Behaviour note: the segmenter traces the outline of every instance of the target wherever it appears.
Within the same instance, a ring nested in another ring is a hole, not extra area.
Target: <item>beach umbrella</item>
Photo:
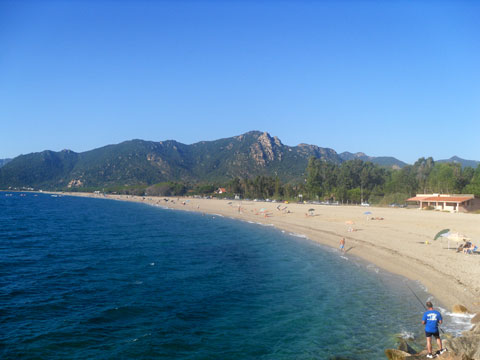
[[[454,233],[450,233],[446,236],[448,240],[457,241],[455,242],[460,242],[466,240],[470,240],[470,238],[463,234],[456,232],[452,232]]]
[[[364,212],[364,215],[369,215],[373,213],[369,211],[365,211],[367,212]]]
[[[312,212],[316,210],[312,208],[311,208],[307,210],[310,212]]]
[[[260,211],[260,212],[264,212],[267,210],[265,208],[261,208]]]
[[[450,229],[444,229],[440,231],[434,236],[433,240],[437,240],[440,236],[445,237],[447,237],[450,231]]]
[[[458,243],[458,242],[462,242],[465,240],[469,240],[471,239],[463,234],[456,232],[449,232],[442,235],[440,236],[445,237],[448,239],[448,249],[450,249],[450,247],[449,245],[451,240]]]

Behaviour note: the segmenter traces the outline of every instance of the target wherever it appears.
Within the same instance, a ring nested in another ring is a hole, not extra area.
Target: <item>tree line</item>
[[[108,189],[108,192],[153,196],[213,195],[219,187],[225,188],[227,193],[220,196],[232,197],[236,194],[242,198],[259,199],[335,201],[343,203],[355,203],[366,202],[380,204],[388,204],[392,203],[403,204],[406,199],[418,193],[469,193],[480,197],[480,165],[475,169],[468,167],[463,168],[457,163],[435,163],[431,157],[418,159],[413,165],[408,165],[400,169],[391,169],[357,159],[336,164],[312,157],[308,163],[303,181],[295,183],[282,183],[278,177],[260,175],[254,178],[234,178],[226,183],[195,184],[169,181],[153,185],[140,185],[121,188]]]
[[[480,197],[480,166],[475,169],[468,167],[462,169],[461,165],[457,163],[435,163],[431,157],[427,158],[422,157],[412,165],[408,165],[400,169],[387,169],[371,163],[358,160],[347,161],[339,165],[327,163],[319,159],[310,158],[307,168],[307,177],[306,181],[309,197],[322,198],[326,199],[331,198],[344,202],[355,202],[368,201],[374,203],[402,203],[408,198],[418,193],[470,193]]]

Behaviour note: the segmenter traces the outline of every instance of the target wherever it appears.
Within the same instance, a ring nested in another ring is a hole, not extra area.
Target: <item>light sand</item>
[[[171,197],[167,203],[163,198],[107,195],[112,199],[141,202],[183,210],[218,214],[243,220],[269,224],[292,233],[302,234],[313,240],[325,245],[338,248],[341,237],[345,237],[347,254],[358,256],[386,270],[420,282],[445,306],[451,309],[454,304],[463,304],[472,312],[480,312],[480,255],[468,255],[454,251],[458,244],[450,240],[450,251],[446,237],[433,241],[434,234],[445,228],[468,235],[476,245],[480,245],[480,214],[458,214],[412,209],[348,206],[337,206],[275,203],[229,200],[182,198]],[[306,216],[310,208],[315,209],[314,216]],[[104,197],[103,195],[83,194],[73,193],[77,195]],[[385,220],[366,220],[372,217],[381,217]],[[372,211],[371,215],[363,215],[367,211]],[[345,224],[350,220],[354,225]],[[356,231],[348,231],[350,227]],[[261,212],[262,207],[267,211]]]

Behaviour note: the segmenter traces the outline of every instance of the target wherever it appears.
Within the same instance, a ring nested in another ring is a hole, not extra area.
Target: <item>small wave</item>
[[[132,338],[134,339],[129,340],[129,342],[136,342],[142,338],[144,338],[152,335],[150,334],[152,333],[147,333],[137,338]]]
[[[475,315],[474,314],[460,313],[445,312],[445,314],[452,317],[453,318],[464,319],[468,319],[468,320],[472,319]]]
[[[428,288],[421,283],[421,282],[417,280],[418,281],[415,281],[418,287],[423,290],[423,291],[428,292]]]
[[[153,262],[148,265],[152,266],[155,266],[155,262]]]
[[[450,312],[443,308],[439,307],[440,312],[443,314],[444,320],[444,329],[448,332],[453,334],[458,337],[463,331],[470,330],[473,326],[471,320],[474,316],[474,314],[464,313],[454,313]]]
[[[340,258],[341,258],[348,261],[349,259],[346,257],[341,255]]]
[[[143,281],[135,281],[135,284],[138,285],[144,284],[143,283]]]
[[[308,237],[306,235],[293,233],[289,233],[289,235],[300,238],[308,239]]]
[[[403,331],[399,333],[399,337],[405,340],[415,340],[415,336],[414,332],[403,330]]]
[[[213,216],[224,217],[223,215],[219,214],[212,214],[215,215]]]
[[[380,270],[375,265],[371,264],[369,264],[368,266],[367,264],[367,269],[372,270],[376,273],[378,274]]]
[[[463,324],[470,323],[470,320],[475,316],[474,314],[466,313],[456,313],[450,312],[443,308],[439,307],[440,312],[446,316],[449,316],[454,322]]]

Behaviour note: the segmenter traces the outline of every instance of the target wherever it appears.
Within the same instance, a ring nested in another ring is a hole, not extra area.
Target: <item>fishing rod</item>
[[[415,297],[421,304],[422,306],[425,310],[426,311],[428,310],[424,304],[419,298],[416,294],[405,281],[405,284],[409,289]],[[440,331],[444,334],[445,333],[442,328],[438,327]]]

